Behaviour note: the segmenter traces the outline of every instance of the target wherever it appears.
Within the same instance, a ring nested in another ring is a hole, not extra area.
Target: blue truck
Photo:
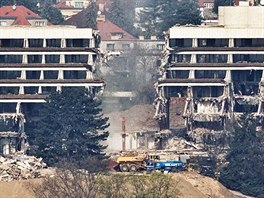
[[[183,171],[185,168],[185,166],[183,162],[178,160],[174,160],[160,161],[156,161],[148,160],[146,163],[146,171],[149,172],[154,171],[152,170],[157,170],[162,172],[166,171],[171,172],[176,172]]]

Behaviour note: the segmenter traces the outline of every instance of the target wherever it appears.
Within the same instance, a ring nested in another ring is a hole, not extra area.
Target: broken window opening
[[[169,70],[166,74],[166,77],[169,79],[176,79],[174,78],[187,79],[189,76],[189,70],[176,70],[178,71],[173,70]]]
[[[244,112],[251,113],[256,113],[258,109],[258,104],[246,104],[246,102],[238,101],[236,99],[234,109],[235,114],[236,113],[246,113]]]
[[[165,95],[166,98],[175,97],[181,98],[182,97],[187,97],[187,87],[164,87]]]
[[[204,78],[222,79],[224,79],[226,75],[226,71],[222,70],[215,71],[211,70],[196,70],[195,73],[195,78],[201,79]]]
[[[215,86],[211,86],[209,87],[193,87],[193,97],[195,98],[212,97],[219,97],[223,95],[224,87]]]
[[[198,54],[197,57],[197,63],[227,63],[227,54],[200,54],[202,55]]]
[[[228,47],[228,39],[198,39],[198,47]]]
[[[182,54],[170,54],[169,57],[168,62],[171,63],[190,63],[191,59],[191,55],[190,54],[186,55]]]
[[[219,121],[203,122],[194,121],[193,123],[193,127],[197,130],[199,128],[204,128],[209,130],[220,131],[224,129],[224,126],[223,121]]]

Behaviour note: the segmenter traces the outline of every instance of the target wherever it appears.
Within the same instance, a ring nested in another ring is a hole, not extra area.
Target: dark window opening
[[[39,79],[40,77],[40,71],[26,71],[26,78],[29,79]]]
[[[65,63],[87,63],[88,61],[88,55],[65,55]]]
[[[45,55],[45,63],[59,63],[60,61],[60,56],[58,55]]]
[[[169,39],[169,47],[192,47],[192,39]]]
[[[175,78],[186,79],[189,77],[189,70],[176,70],[178,71],[172,70],[168,70],[167,74],[166,72],[167,78],[171,79]]]
[[[43,46],[43,39],[30,39],[28,40],[29,44],[29,47],[37,47],[42,48]]]
[[[84,71],[64,71],[64,79],[86,79],[86,72]]]
[[[23,48],[24,43],[24,39],[0,39],[0,47],[4,48],[5,47],[10,47],[19,48]]]
[[[47,79],[57,79],[58,77],[58,71],[44,71],[44,78]]]
[[[22,63],[22,60],[23,56],[21,55],[0,55],[0,63]]]
[[[28,63],[42,63],[42,55],[28,55]]]
[[[49,47],[61,47],[61,39],[46,39],[46,46]]]
[[[89,39],[66,39],[66,47],[89,47]]]

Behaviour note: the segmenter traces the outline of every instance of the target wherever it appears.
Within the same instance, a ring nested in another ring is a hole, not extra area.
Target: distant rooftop
[[[40,16],[27,8],[23,6],[3,6],[1,7],[0,8],[0,20],[9,19],[14,20],[14,22],[10,25],[26,25],[30,26],[31,24],[29,21],[29,20],[36,19],[46,20],[40,17]]]

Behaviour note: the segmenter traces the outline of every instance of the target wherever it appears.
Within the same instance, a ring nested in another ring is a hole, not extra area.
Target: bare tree
[[[68,170],[64,169],[58,169],[53,177],[45,178],[43,182],[39,184],[33,186],[33,192],[36,197],[41,198],[111,198],[177,198],[179,195],[179,191],[177,187],[178,182],[174,180],[171,176],[160,173],[156,173],[148,175],[135,175],[113,174],[96,174],[85,172],[87,171],[72,169]]]
[[[33,186],[32,190],[36,197],[41,198],[85,198],[93,198],[97,197],[98,192],[96,180],[96,175],[92,173],[88,173],[84,170],[70,169],[57,169],[56,174],[52,177],[46,177],[42,183]]]

